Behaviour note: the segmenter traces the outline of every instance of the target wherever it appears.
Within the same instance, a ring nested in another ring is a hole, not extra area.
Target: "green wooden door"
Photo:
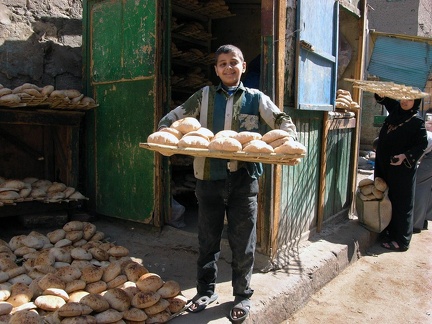
[[[87,141],[87,188],[95,213],[147,223],[151,221],[155,207],[154,153],[139,148],[139,142],[145,142],[148,135],[153,132],[155,121],[156,98],[155,89],[157,44],[156,39],[156,25],[157,1],[145,0],[129,0],[91,1],[83,1],[83,17],[84,77],[87,90],[97,101],[99,105],[89,116],[86,125]]]

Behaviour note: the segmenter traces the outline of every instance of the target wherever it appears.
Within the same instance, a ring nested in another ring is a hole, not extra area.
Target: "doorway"
[[[215,74],[213,66],[214,62],[213,54],[220,45],[227,44],[233,44],[242,50],[247,65],[261,53],[261,0],[236,0],[214,1],[208,2],[213,8],[207,11],[202,8],[187,7],[184,1],[172,0],[171,25],[171,79],[170,92],[171,96],[170,109],[175,108],[201,87],[212,84],[216,85],[220,82]],[[168,224],[193,233],[197,233],[197,203],[195,195],[195,180],[192,166],[193,158],[189,156],[177,155],[170,157],[171,177],[172,210]],[[245,72],[247,76],[248,65]]]

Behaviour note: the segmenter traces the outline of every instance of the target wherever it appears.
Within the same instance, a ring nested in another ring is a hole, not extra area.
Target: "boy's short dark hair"
[[[229,44],[225,44],[227,45],[223,45],[218,48],[215,53],[215,63],[217,63],[218,58],[220,54],[226,54],[234,52],[235,53],[239,56],[243,63],[244,61],[244,59],[242,51],[237,47],[233,45]]]

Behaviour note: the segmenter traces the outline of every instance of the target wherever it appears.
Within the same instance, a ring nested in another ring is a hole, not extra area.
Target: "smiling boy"
[[[231,322],[242,322],[249,314],[253,290],[250,286],[255,256],[257,211],[258,179],[263,171],[261,163],[244,162],[213,158],[195,157],[194,162],[194,174],[197,180],[195,193],[198,201],[198,230],[199,252],[197,263],[197,294],[192,299],[192,304],[188,310],[194,313],[201,311],[219,297],[215,291],[220,251],[221,236],[224,228],[224,218],[227,218],[227,235],[232,254],[232,280],[234,303],[229,315]],[[207,86],[195,92],[192,96],[161,119],[158,128],[169,127],[174,121],[187,117],[195,117],[200,121],[201,125],[216,133],[222,130],[247,131],[259,132],[263,120],[270,128],[286,130],[295,139],[297,139],[296,127],[289,116],[278,108],[267,95],[258,90],[245,87],[241,81],[242,74],[246,71],[246,64],[240,49],[232,45],[224,45],[219,47],[215,53],[215,71],[221,82],[216,86]]]

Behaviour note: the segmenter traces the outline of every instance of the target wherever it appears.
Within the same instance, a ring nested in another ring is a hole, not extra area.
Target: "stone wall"
[[[78,0],[0,0],[0,84],[6,87],[13,88],[26,82],[32,83],[39,86],[52,85],[57,89],[76,89],[82,91],[82,1]]]
[[[391,1],[375,0],[368,0],[369,9],[368,14],[368,18],[369,28],[381,32],[427,37],[432,37],[432,22],[431,18],[432,12],[432,2],[429,0],[395,0]]]

